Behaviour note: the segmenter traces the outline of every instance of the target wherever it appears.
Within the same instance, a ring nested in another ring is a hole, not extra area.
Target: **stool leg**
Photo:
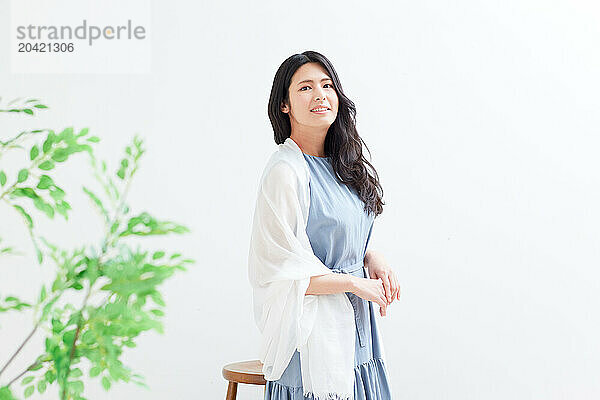
[[[236,400],[237,390],[237,382],[232,382],[230,381],[228,386],[227,397],[226,395],[226,400]]]

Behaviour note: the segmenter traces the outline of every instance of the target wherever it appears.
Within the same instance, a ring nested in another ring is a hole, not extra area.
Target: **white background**
[[[224,399],[227,384],[220,374],[224,363],[257,358],[258,329],[254,325],[246,263],[255,196],[260,173],[275,146],[266,109],[273,77],[280,63],[291,54],[310,49],[324,53],[336,67],[347,95],[357,104],[359,132],[369,146],[384,189],[384,213],[376,219],[370,247],[381,251],[396,271],[402,287],[401,300],[389,307],[387,317],[378,316],[395,400],[591,399],[600,397],[600,300],[600,179],[599,175],[600,7],[593,1],[431,1],[360,4],[339,1],[286,4],[279,2],[152,2],[152,73],[133,75],[95,74],[10,74],[8,12],[0,13],[0,90],[3,104],[14,97],[38,97],[52,108],[36,116],[0,115],[2,138],[29,127],[87,127],[102,139],[96,153],[114,165],[135,132],[144,137],[147,150],[129,200],[134,209],[187,224],[193,233],[154,241],[157,246],[183,252],[199,262],[164,285],[167,308],[165,335],[145,334],[122,359],[147,380],[150,392],[133,384],[119,384],[106,393],[95,380],[85,385],[88,399]],[[101,223],[79,186],[91,180],[84,157],[74,157],[70,164],[82,168],[57,171],[74,210],[68,223],[37,218],[41,232],[67,248],[98,241]],[[5,206],[0,206],[0,235],[28,255],[0,259],[0,291],[33,300],[41,283],[52,278],[52,265],[36,266],[33,250],[19,218]],[[31,328],[31,317],[25,312],[0,319],[0,363],[4,362]],[[33,360],[42,348],[42,335],[36,336],[2,379],[12,378]],[[262,388],[240,385],[238,399],[261,399]],[[56,398],[56,387],[51,387],[44,398]]]

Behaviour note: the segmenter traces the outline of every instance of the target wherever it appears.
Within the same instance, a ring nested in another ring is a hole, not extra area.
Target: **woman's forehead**
[[[320,64],[316,63],[307,63],[300,67],[293,76],[292,83],[296,82],[301,83],[304,81],[309,81],[316,82],[324,80],[330,80],[330,78],[326,71]]]

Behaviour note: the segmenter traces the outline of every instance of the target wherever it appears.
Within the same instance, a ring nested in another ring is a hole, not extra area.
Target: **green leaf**
[[[75,337],[75,332],[76,332],[75,328],[64,333],[62,337],[63,342],[68,346],[72,346],[73,345],[73,341]]]
[[[54,187],[56,188],[50,190],[50,196],[57,202],[63,199],[65,195],[65,192],[61,189],[57,187]]]
[[[47,154],[52,147],[53,142],[54,143],[57,138],[53,131],[50,131],[46,139],[43,144],[42,149],[42,151]]]
[[[82,336],[82,342],[85,344],[91,344],[95,342],[96,338],[93,332],[89,330],[87,330]]]
[[[89,130],[89,128],[83,128],[77,135],[78,138],[84,136],[88,134]]]
[[[109,379],[105,376],[102,379],[102,385],[104,388],[104,389],[108,391],[110,389],[111,385],[111,383]]]
[[[39,169],[44,170],[50,170],[54,168],[54,164],[53,162],[48,160],[49,161],[45,161],[38,166]]]
[[[13,196],[22,197],[27,197],[33,199],[35,199],[39,197],[35,191],[32,188],[26,187],[22,188],[18,188],[14,190],[13,190],[12,194]]]
[[[30,397],[33,393],[35,389],[33,385],[32,385],[28,387],[27,387],[24,392],[24,396],[25,398]]]
[[[5,175],[4,171],[0,171],[0,185],[3,186],[4,186],[7,180],[6,173]]]
[[[17,398],[13,395],[8,386],[3,386],[1,387],[0,388],[0,400],[17,400]]]
[[[160,306],[165,306],[165,302],[164,302],[160,293],[161,292],[156,291],[152,291],[154,292],[150,293],[150,296],[155,303]]]
[[[55,204],[56,210],[59,213],[66,219],[68,219],[67,211],[71,209],[70,205],[66,202],[64,201],[60,201]]]
[[[68,149],[57,149],[52,155],[52,159],[57,162],[62,162],[66,160],[71,153]]]
[[[28,177],[29,175],[29,171],[26,169],[21,169],[18,174],[18,177],[17,182],[20,183],[24,182]]]
[[[33,228],[33,222],[31,217],[21,206],[17,205],[13,205],[13,206],[22,216],[25,220],[27,225],[29,229]]]
[[[45,380],[40,380],[37,385],[38,392],[41,394],[45,392],[46,388],[46,384],[47,385]]]
[[[44,201],[41,197],[38,197],[33,199],[34,206],[46,214],[49,218],[53,218],[54,216],[54,210],[52,206]]]
[[[21,309],[30,307],[32,306],[26,303],[20,303],[14,307],[16,310],[20,311]]]
[[[101,140],[96,136],[92,136],[87,139],[88,142],[97,143]]]
[[[27,377],[26,377],[22,380],[21,385],[25,386],[26,385],[33,381],[35,377],[33,376],[29,376]]]
[[[158,251],[153,254],[152,259],[154,260],[162,258],[165,254],[165,252],[163,251]]]
[[[144,236],[153,235],[164,235],[170,233],[182,233],[190,231],[186,227],[169,221],[159,221],[146,212],[144,212],[139,215],[131,218],[128,220],[127,228],[118,235],[122,237],[132,235]]]
[[[118,380],[123,378],[123,368],[122,368],[117,364],[109,364],[109,373],[111,377],[114,381],[118,381]]]
[[[73,127],[67,127],[59,134],[59,138],[68,139],[72,139],[73,137]]]
[[[45,285],[43,285],[40,293],[39,300],[40,303],[44,301],[47,295]]]
[[[23,112],[27,113],[25,114],[33,115],[33,111],[30,109],[23,109]]]
[[[33,367],[29,368],[30,371],[36,371],[42,368],[43,368],[43,364],[41,363],[39,363]]]
[[[12,247],[6,247],[4,248],[0,248],[0,254],[10,254],[14,253],[14,248]]]
[[[58,320],[54,318],[53,317],[51,322],[52,328],[52,332],[56,334],[60,333],[65,328],[63,324]]]
[[[69,377],[70,377],[74,378],[79,377],[83,375],[81,370],[78,368],[74,369],[73,369],[69,375]]]
[[[55,372],[52,370],[48,370],[44,375],[45,378],[47,382],[51,384],[52,383],[57,379],[56,372]]]
[[[102,371],[103,369],[99,366],[95,365],[97,366],[92,367],[89,372],[90,377],[95,377],[99,375]]]
[[[30,153],[30,160],[34,160],[39,154],[39,149],[36,144],[31,148]]]
[[[161,310],[157,309],[153,309],[151,310],[150,310],[154,315],[159,316],[159,317],[164,316],[164,312]]]
[[[67,386],[69,387],[70,391],[71,391],[78,394],[83,392],[84,388],[84,385],[82,381],[81,380],[77,380],[77,381],[68,382]]]
[[[48,108],[48,107],[42,104],[38,104],[33,107],[35,107],[40,109],[44,109]]]
[[[37,188],[42,189],[47,189],[55,185],[53,180],[47,175],[42,175],[40,178]]]
[[[83,190],[97,207],[98,207],[102,214],[108,222],[108,214],[102,202],[98,196],[93,192],[87,188],[83,186]]]

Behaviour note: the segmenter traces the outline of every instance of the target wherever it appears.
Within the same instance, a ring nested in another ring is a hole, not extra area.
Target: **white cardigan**
[[[287,138],[269,158],[260,181],[253,220],[248,261],[248,276],[253,289],[253,304],[255,321],[261,333],[259,356],[264,365],[263,372],[266,380],[279,380],[297,348],[300,356],[304,396],[312,395],[315,400],[352,399],[354,386],[355,319],[352,305],[345,293],[321,295],[305,295],[312,276],[334,273],[315,256],[306,232],[310,201],[310,172],[299,147],[291,138]]]

